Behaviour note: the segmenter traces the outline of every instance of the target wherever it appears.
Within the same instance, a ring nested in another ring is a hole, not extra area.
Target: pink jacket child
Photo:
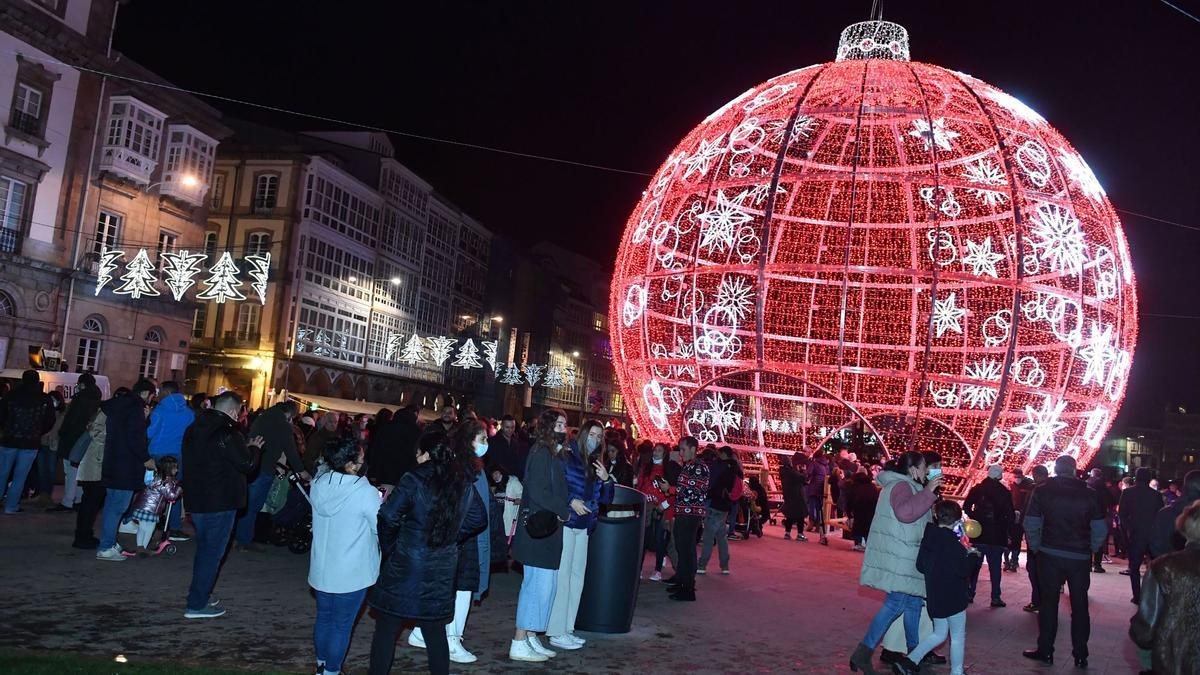
[[[139,553],[144,552],[152,537],[154,530],[168,503],[172,503],[178,500],[182,493],[182,486],[174,476],[160,474],[136,496],[132,518],[138,521],[137,544]]]

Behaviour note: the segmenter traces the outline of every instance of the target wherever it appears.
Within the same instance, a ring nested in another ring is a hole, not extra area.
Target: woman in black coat
[[[553,604],[563,544],[562,524],[568,521],[572,512],[582,516],[587,512],[579,499],[571,506],[564,467],[558,456],[566,442],[566,415],[560,411],[551,409],[541,413],[533,445],[530,449],[526,464],[523,491],[512,548],[512,557],[523,565],[523,578],[517,606],[516,628],[509,652],[510,659],[516,661],[542,662],[553,656],[554,652],[544,647],[535,633],[546,631]],[[553,533],[537,538],[531,536],[527,525],[532,515],[547,511],[557,518]]]
[[[782,487],[783,503],[782,511],[784,519],[785,539],[791,539],[791,528],[794,523],[797,527],[797,541],[807,541],[804,532],[804,522],[808,512],[807,504],[805,496],[806,467],[800,465],[805,459],[802,452],[798,451],[791,457],[785,457],[780,466],[780,475]]]
[[[453,615],[460,542],[482,531],[487,523],[486,507],[462,470],[445,435],[435,432],[422,438],[417,456],[418,466],[401,479],[380,511],[378,528],[383,559],[380,577],[369,599],[370,606],[377,610],[376,629],[371,648],[370,675],[383,675],[391,670],[396,639],[403,628],[404,620],[414,620],[424,633],[430,673],[449,673],[449,650],[444,626]]]
[[[873,483],[865,470],[860,470],[851,478],[850,487],[846,496],[846,506],[848,514],[852,521],[851,535],[855,542],[854,550],[859,551],[865,550],[865,544],[874,517],[879,491]]]

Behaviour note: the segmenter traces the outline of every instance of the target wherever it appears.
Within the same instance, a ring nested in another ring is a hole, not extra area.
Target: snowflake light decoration
[[[830,436],[853,425],[892,453],[912,448],[941,452],[950,495],[963,496],[991,461],[1028,469],[1069,450],[1086,464],[1097,450],[1124,396],[1137,339],[1137,296],[1131,254],[1113,206],[1076,150],[1047,121],[1019,100],[972,76],[908,59],[907,33],[893,23],[874,21],[847,27],[835,61],[794,70],[752,87],[699,123],[667,156],[631,212],[616,260],[610,302],[612,356],[628,412],[641,431],[657,442],[703,434],[745,452],[813,452]],[[712,424],[712,396],[741,419],[736,426]],[[690,354],[679,357],[680,339]]]

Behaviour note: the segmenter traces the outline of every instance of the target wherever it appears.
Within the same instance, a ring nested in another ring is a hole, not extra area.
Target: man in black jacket
[[[987,560],[991,584],[991,608],[1001,608],[1006,606],[1001,597],[1002,560],[1015,515],[1012,494],[1002,483],[1003,469],[999,464],[989,465],[987,478],[970,489],[964,504],[964,513],[981,524],[981,535],[972,541],[982,555],[973,558],[968,594],[968,602],[973,602],[983,561]]]
[[[1150,553],[1155,558],[1183,549],[1186,543],[1176,530],[1175,524],[1177,519],[1189,505],[1200,499],[1200,469],[1189,471],[1185,476],[1182,485],[1182,495],[1170,506],[1163,507],[1155,517],[1150,545]]]
[[[275,476],[275,466],[281,457],[285,458],[290,470],[298,473],[303,481],[308,481],[311,477],[305,469],[302,458],[295,441],[292,420],[299,412],[299,404],[293,400],[286,400],[275,405],[261,413],[252,423],[249,433],[250,437],[262,437],[264,441],[262,456],[257,475],[253,476],[248,488],[245,511],[239,518],[235,527],[235,550],[249,550],[252,546],[257,518],[265,503]]]
[[[187,498],[195,529],[196,548],[192,578],[187,597],[185,618],[210,618],[223,615],[226,609],[210,606],[210,595],[215,584],[221,560],[229,543],[237,511],[247,505],[247,476],[255,467],[264,442],[260,435],[246,441],[237,427],[237,418],[242,401],[238,394],[228,391],[213,398],[212,408],[202,410],[186,432],[182,443],[183,493]]]
[[[489,440],[489,449],[484,459],[487,467],[497,467],[507,475],[516,476],[520,481],[524,481],[525,465],[529,450],[528,445],[517,432],[515,419],[510,415],[505,415],[501,420],[499,432]]]
[[[393,488],[405,474],[416,468],[417,444],[421,434],[417,421],[418,407],[410,406],[397,412],[391,421],[377,428],[377,434],[372,436],[366,455],[368,479],[382,487]]]
[[[1045,601],[1039,612],[1038,648],[1022,652],[1025,657],[1052,665],[1058,622],[1058,603],[1054,601],[1064,580],[1068,587],[1071,604],[1071,634],[1075,664],[1079,668],[1087,668],[1090,621],[1088,598],[1092,554],[1099,551],[1107,536],[1107,521],[1096,492],[1076,477],[1076,459],[1069,455],[1062,455],[1055,462],[1055,477],[1033,490],[1025,520],[1026,534],[1030,551],[1038,557],[1036,564],[1040,595]]]
[[[100,407],[106,415],[106,431],[101,482],[106,491],[101,517],[102,529],[96,556],[98,560],[116,562],[125,560],[117,541],[118,527],[136,492],[144,488],[146,471],[155,469],[155,463],[148,453],[147,420],[147,406],[157,390],[152,382],[144,378],[137,381],[132,391],[118,395],[102,403]]]
[[[1154,477],[1153,471],[1147,467],[1142,467],[1136,470],[1134,486],[1125,490],[1121,495],[1118,510],[1127,548],[1129,574],[1132,590],[1132,603],[1137,604],[1140,598],[1141,568],[1142,561],[1150,555],[1150,542],[1156,515],[1163,507],[1164,500],[1159,492],[1150,487],[1150,482]]]
[[[10,514],[20,513],[20,502],[27,477],[40,449],[42,435],[51,429],[55,421],[55,413],[49,396],[43,392],[38,371],[28,370],[23,373],[21,383],[0,401],[0,493],[11,479],[5,502],[5,513]]]

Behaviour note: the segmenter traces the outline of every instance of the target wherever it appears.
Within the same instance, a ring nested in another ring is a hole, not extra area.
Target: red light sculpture
[[[715,112],[689,133],[659,168],[627,223],[616,262],[610,305],[614,361],[630,414],[647,437],[666,441],[684,434],[750,451],[811,451],[852,423],[873,433],[889,452],[935,449],[943,454],[950,490],[960,493],[991,463],[1027,469],[1069,452],[1084,466],[1095,453],[1123,398],[1136,340],[1136,291],[1129,251],[1119,220],[1095,176],[1076,150],[1037,113],[1013,97],[964,73],[908,60],[907,32],[895,24],[874,20],[844,30],[836,61],[795,70],[753,87]]]

